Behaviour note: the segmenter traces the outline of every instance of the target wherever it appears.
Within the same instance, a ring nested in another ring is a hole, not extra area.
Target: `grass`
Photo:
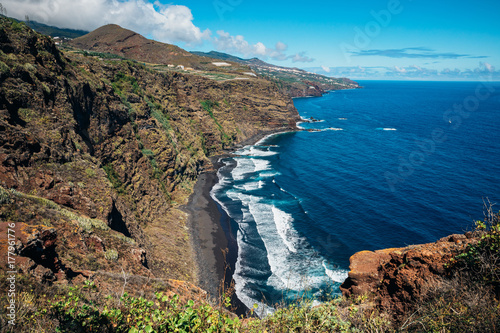
[[[118,252],[114,249],[109,249],[105,251],[104,256],[107,260],[111,261],[115,261],[115,263],[118,259]]]
[[[98,57],[104,59],[114,59],[125,60],[127,59],[123,57],[115,54],[110,53],[106,53],[90,51],[83,50],[79,50],[74,53],[76,53],[81,54],[85,56],[89,56]]]
[[[11,202],[11,198],[9,192],[2,187],[0,185],[0,205],[7,204],[8,204]]]
[[[164,130],[176,153],[178,154],[179,152],[177,145],[173,138],[171,133],[173,130],[169,120],[168,114],[164,114],[161,104],[152,102],[146,97],[145,99],[150,109],[151,115],[160,123]]]
[[[96,284],[88,280],[78,287],[61,285],[49,287],[23,280],[19,281],[18,292],[22,296],[17,299],[18,318],[17,322],[19,331],[56,332],[236,332],[391,332],[390,323],[375,311],[359,309],[360,304],[345,304],[345,299],[337,298],[316,306],[306,301],[277,309],[274,314],[262,319],[254,318],[240,318],[225,310],[231,306],[229,294],[221,294],[219,301],[211,303],[199,299],[195,301],[171,292],[156,292],[152,295],[132,296],[125,292],[126,279],[123,283],[122,292],[105,296]],[[0,291],[8,287],[4,279],[0,279]],[[0,332],[8,331],[0,328]],[[5,297],[5,292],[0,297]]]

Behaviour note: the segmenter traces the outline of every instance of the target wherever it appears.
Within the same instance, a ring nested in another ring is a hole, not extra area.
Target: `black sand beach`
[[[219,292],[220,281],[224,279],[224,264],[225,260],[223,250],[228,249],[228,243],[225,235],[220,223],[221,213],[216,204],[210,196],[210,190],[217,182],[217,176],[215,171],[210,171],[200,175],[185,210],[189,213],[190,228],[192,236],[193,247],[195,251],[197,264],[198,281],[201,287],[207,291],[212,297],[216,297]]]
[[[217,298],[220,294],[223,281],[226,289],[231,283],[238,250],[236,241],[231,230],[231,222],[229,217],[221,207],[211,198],[210,193],[213,186],[218,182],[217,170],[224,165],[218,161],[231,154],[229,150],[227,155],[213,156],[212,161],[215,170],[207,171],[199,175],[188,203],[183,209],[189,214],[189,226],[197,263],[198,285],[208,292],[212,298]],[[258,134],[240,143],[236,148],[254,144],[261,139],[269,135],[287,131],[275,131]],[[236,308],[236,313],[241,314],[246,312],[246,307],[233,295],[233,304]]]

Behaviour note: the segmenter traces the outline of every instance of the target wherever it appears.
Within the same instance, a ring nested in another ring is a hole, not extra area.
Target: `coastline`
[[[302,131],[298,129],[284,129],[262,132],[242,141],[230,149],[225,150],[222,154],[210,157],[211,162],[214,168],[200,174],[193,188],[193,192],[190,196],[187,204],[181,208],[188,214],[188,225],[195,257],[198,286],[207,291],[212,299],[217,299],[221,294],[221,288],[224,284],[224,289],[230,288],[235,265],[238,254],[237,242],[231,231],[230,218],[220,205],[211,197],[210,193],[213,187],[218,181],[217,171],[225,165],[219,159],[232,156],[234,151],[245,146],[255,144],[270,136],[284,133]],[[244,304],[233,294],[232,302],[236,315],[245,314],[248,310]]]

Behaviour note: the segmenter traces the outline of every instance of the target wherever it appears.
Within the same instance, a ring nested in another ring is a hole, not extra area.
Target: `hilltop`
[[[108,24],[97,29],[85,35],[72,40],[68,44],[78,49],[90,51],[114,54],[124,58],[147,63],[175,67],[180,66],[184,69],[189,68],[198,70],[213,71],[220,71],[218,67],[212,63],[216,60],[193,54],[177,46],[148,39],[137,33],[114,24]],[[233,68],[226,68],[225,70],[230,72],[249,71],[248,67],[242,67],[235,63],[231,63]]]

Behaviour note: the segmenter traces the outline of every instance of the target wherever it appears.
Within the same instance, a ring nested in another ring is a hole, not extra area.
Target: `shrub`
[[[69,332],[127,332],[131,333],[148,332],[237,332],[241,325],[240,320],[229,316],[207,304],[197,304],[193,301],[181,302],[178,295],[167,296],[162,293],[156,293],[154,300],[148,300],[142,297],[133,297],[125,293],[120,297],[118,303],[108,296],[105,306],[101,307],[94,303],[87,294],[80,291],[71,286],[66,296],[59,296],[50,302],[50,309],[39,312],[39,316],[52,316],[58,319],[59,325],[56,331]],[[95,292],[95,287],[91,282],[87,282],[86,286],[91,292]]]
[[[91,168],[87,168],[85,171],[87,175],[87,176],[92,178],[96,176],[96,174],[95,170]]]
[[[11,200],[9,193],[4,188],[0,186],[0,205],[7,204],[8,204],[12,201]]]
[[[471,281],[484,284],[493,288],[497,296],[500,296],[500,211],[495,213],[490,202],[485,207],[485,217],[484,221],[476,221],[476,233],[480,235],[477,243],[469,245],[465,252],[456,257],[452,266],[462,274],[467,276]]]
[[[10,70],[9,66],[2,61],[0,61],[0,73],[1,73],[5,74],[10,72]]]
[[[109,249],[105,251],[104,256],[107,260],[112,261],[117,261],[118,259],[118,252],[114,249]]]
[[[113,167],[111,163],[109,163],[105,165],[104,164],[103,168],[107,175],[107,176],[113,187],[118,193],[119,194],[125,194],[125,185],[122,183],[118,174]]]

